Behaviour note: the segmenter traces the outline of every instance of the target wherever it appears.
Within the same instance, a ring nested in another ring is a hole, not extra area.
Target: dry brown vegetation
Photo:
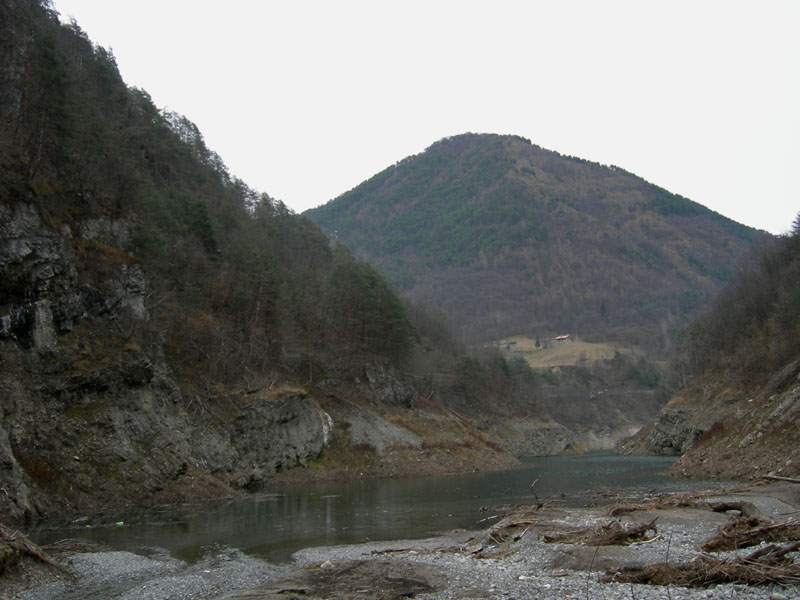
[[[800,566],[792,561],[787,555],[798,550],[800,542],[783,546],[768,545],[745,556],[725,559],[720,559],[705,555],[698,556],[690,562],[677,564],[665,562],[609,570],[600,578],[600,582],[635,583],[657,585],[678,585],[692,587],[707,587],[718,584],[731,583],[750,585],[778,584],[785,585],[797,585],[800,581]]]

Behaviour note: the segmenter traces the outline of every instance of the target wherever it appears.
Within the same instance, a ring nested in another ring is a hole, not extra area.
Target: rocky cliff
[[[318,457],[330,432],[331,421],[316,401],[299,389],[259,390],[246,394],[191,395],[179,387],[165,359],[162,338],[148,327],[147,283],[143,267],[127,252],[134,224],[122,219],[96,218],[56,229],[43,223],[33,205],[20,202],[15,204],[0,203],[0,274],[4,283],[0,319],[0,390],[2,422],[0,429],[0,513],[15,521],[50,513],[58,506],[89,507],[104,503],[137,503],[149,498],[178,496],[195,481],[205,481],[191,495],[228,493],[235,488],[258,489],[276,472]]]

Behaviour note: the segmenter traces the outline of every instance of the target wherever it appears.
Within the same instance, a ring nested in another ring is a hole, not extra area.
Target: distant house
[[[562,344],[571,343],[573,341],[570,334],[563,334],[553,338],[545,339],[543,343],[543,348],[548,349]]]
[[[516,352],[517,348],[517,341],[510,341],[506,342],[499,342],[499,348],[506,351],[511,352]]]

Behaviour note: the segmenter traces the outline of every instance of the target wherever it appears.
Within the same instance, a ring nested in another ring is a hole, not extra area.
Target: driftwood
[[[638,501],[620,501],[609,507],[608,512],[609,516],[617,516],[633,512],[685,508],[695,508],[720,512],[736,509],[746,514],[752,514],[753,506],[745,502],[725,502],[711,503],[707,501],[707,496],[734,493],[747,488],[735,487],[727,490],[705,490],[688,493],[668,494],[663,494]]]
[[[381,550],[372,550],[370,554],[375,555],[408,554],[408,553],[425,554],[457,554],[464,553],[464,548],[455,546],[447,546],[430,549],[426,549],[421,547],[414,547],[392,548]]]
[[[65,569],[46,556],[43,552],[24,535],[21,532],[12,530],[0,523],[0,576],[9,567],[14,564],[23,556],[31,556],[50,566],[63,572],[68,573]]]
[[[660,510],[678,508],[690,508],[707,505],[704,501],[693,495],[688,495],[668,494],[644,499],[640,501],[626,502],[617,502],[608,509],[608,514],[612,517],[639,511],[643,511]]]
[[[547,543],[582,543],[589,546],[627,545],[652,539],[658,533],[655,524],[655,518],[650,523],[626,527],[616,520],[609,523],[579,529],[559,534],[545,535],[543,539]],[[652,531],[654,536],[648,536],[647,531]]]
[[[479,537],[468,540],[470,547],[468,552],[477,558],[498,558],[509,555],[516,551],[515,543],[520,541],[532,527],[536,526],[543,522],[548,522],[551,517],[549,510],[542,510],[546,502],[540,505],[520,507],[504,517]]]
[[[372,554],[383,554],[404,553],[412,551],[420,553],[449,553],[468,554],[476,558],[501,558],[514,553],[517,549],[516,543],[523,539],[530,529],[544,521],[549,521],[548,511],[542,511],[536,506],[519,507],[478,536],[470,537],[463,545],[426,549],[407,547],[376,551]],[[498,518],[496,515],[488,518]]]
[[[734,550],[754,546],[764,542],[770,543],[796,541],[800,539],[800,523],[780,523],[776,524],[770,521],[766,521],[753,517],[741,517],[732,520],[721,530],[719,534],[706,540],[700,547],[703,551],[709,552]]]
[[[648,564],[641,566],[627,566],[617,570],[609,570],[600,578],[599,582],[635,583],[657,585],[678,585],[690,587],[706,587],[717,584],[732,583],[751,585],[776,584],[793,585],[800,583],[800,566],[786,557],[787,554],[799,550],[800,541],[786,546],[768,545],[746,556],[732,559],[721,560],[708,555],[699,556],[687,563],[677,564],[665,562]]]
[[[800,484],[800,479],[771,475],[764,475],[760,477],[763,479],[779,481],[794,483]]]

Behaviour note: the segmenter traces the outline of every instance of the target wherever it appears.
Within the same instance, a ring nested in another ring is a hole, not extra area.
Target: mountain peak
[[[331,235],[374,264],[406,295],[444,310],[458,329],[487,340],[515,334],[544,334],[582,329],[583,335],[618,338],[648,345],[678,315],[694,314],[713,295],[759,234],[683,197],[671,193],[617,167],[603,165],[546,150],[519,136],[468,133],[438,140],[421,153],[402,160],[329,203],[304,213]]]

